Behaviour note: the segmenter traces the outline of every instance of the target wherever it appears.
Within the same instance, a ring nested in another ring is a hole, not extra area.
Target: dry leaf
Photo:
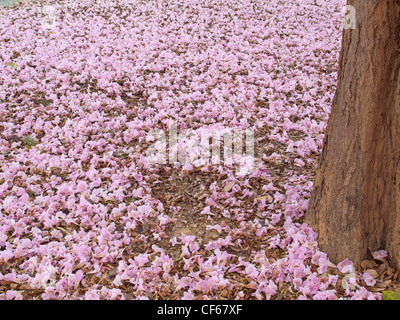
[[[86,272],[87,275],[94,274],[98,273],[98,271],[94,270],[92,271],[90,271]]]
[[[246,288],[251,289],[255,289],[256,285],[253,283],[249,283],[251,284],[244,284],[243,287]]]
[[[69,231],[62,227],[58,227],[56,228],[64,233],[64,234],[71,235],[71,233]]]
[[[109,276],[111,277],[115,277],[118,273],[118,267],[111,269],[108,273]]]
[[[259,212],[255,214],[257,215],[256,216],[261,219],[265,219],[265,214]]]
[[[377,280],[375,286],[377,288],[383,288],[383,289],[387,288],[387,286],[383,281],[379,280]]]
[[[376,270],[379,275],[383,275],[386,270],[387,270],[388,266],[388,262],[385,260]]]
[[[368,269],[374,269],[378,267],[378,264],[375,262],[371,260],[365,260],[361,262],[361,266],[363,270]]]
[[[368,290],[374,292],[381,292],[385,290],[385,288],[370,287]]]
[[[18,280],[10,281],[1,280],[0,283],[0,285],[5,286],[9,286],[11,289],[16,290],[35,290],[34,288],[26,284],[23,284],[19,281]]]
[[[10,287],[11,289],[22,290],[35,290],[34,288],[26,284],[11,284]]]
[[[318,278],[323,279],[328,279],[329,277],[329,276],[328,272],[325,272],[321,274],[318,276]]]
[[[368,273],[375,279],[379,277],[379,273],[375,270],[373,269],[369,269],[364,271],[366,273]]]
[[[133,300],[136,298],[134,296],[128,293],[125,293],[125,296],[126,300]]]
[[[81,262],[77,264],[74,268],[75,269],[79,269],[83,268],[86,264],[86,263]]]
[[[223,191],[225,192],[229,192],[235,184],[235,183],[236,182],[232,181],[230,182],[224,187]]]
[[[230,246],[229,248],[234,251],[237,252],[241,252],[242,250],[242,248],[238,248],[233,246]]]
[[[387,270],[387,274],[390,278],[391,277],[394,275],[395,271],[394,269],[389,266]]]

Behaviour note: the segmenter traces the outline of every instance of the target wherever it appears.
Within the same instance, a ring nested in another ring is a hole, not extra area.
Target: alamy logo
[[[52,29],[56,26],[56,10],[54,6],[48,5],[44,5],[42,8],[42,13],[44,14],[44,18],[42,20],[42,27],[47,30]]]
[[[346,290],[349,289],[353,291],[354,290],[357,288],[357,276],[355,268],[352,265],[351,270],[342,280],[342,288]]]
[[[178,132],[177,125],[173,122],[168,126],[168,132],[161,130],[154,129],[149,132],[146,138],[147,142],[153,142],[151,146],[147,149],[146,157],[150,163],[157,164],[173,164],[192,165],[197,167],[209,164],[220,164],[222,160],[226,165],[236,165],[238,175],[246,175],[252,170],[254,163],[254,131],[250,129],[243,130],[238,128],[215,128],[185,129]]]
[[[343,27],[345,30],[350,29],[356,29],[356,11],[355,7],[350,5],[347,5],[343,7],[342,12],[344,14],[343,23]]]

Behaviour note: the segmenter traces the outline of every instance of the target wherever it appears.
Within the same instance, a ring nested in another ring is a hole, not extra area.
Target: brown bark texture
[[[340,55],[337,89],[327,127],[323,149],[320,159],[313,190],[306,216],[306,221],[318,234],[318,242],[321,249],[326,252],[332,262],[337,263],[346,258],[353,260],[357,266],[364,259],[368,258],[369,251],[384,249],[388,251],[391,264],[400,271],[400,99],[400,0],[353,0],[348,3],[356,8],[356,29],[348,29],[343,31],[342,47]]]

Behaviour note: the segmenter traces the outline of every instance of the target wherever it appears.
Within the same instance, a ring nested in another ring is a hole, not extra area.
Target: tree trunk
[[[318,242],[321,249],[327,253],[331,261],[337,263],[347,257],[357,265],[368,256],[368,252],[383,249],[387,250],[392,265],[400,270],[400,123],[399,119],[400,107],[400,0],[354,0],[348,2],[356,9],[356,29],[344,30],[339,64],[338,85],[326,131],[324,145],[305,221],[318,233]]]

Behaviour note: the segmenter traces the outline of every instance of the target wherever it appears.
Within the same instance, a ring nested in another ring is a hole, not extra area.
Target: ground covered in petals
[[[46,1],[54,9],[55,19],[49,22],[43,1],[26,1],[13,7],[0,8],[0,257],[0,299],[379,299],[394,272],[387,266],[385,252],[373,253],[375,260],[363,263],[366,270],[354,270],[349,260],[334,266],[318,248],[317,235],[303,221],[335,89],[342,28],[342,0],[212,0],[142,0],[74,1]],[[189,129],[195,134],[205,128],[214,131],[230,128],[254,132],[254,154],[248,167],[239,161],[198,161],[190,157],[199,147],[185,141],[188,152],[184,162],[162,163],[148,157],[148,151],[154,143],[154,132],[168,132],[173,124],[179,132]]]

